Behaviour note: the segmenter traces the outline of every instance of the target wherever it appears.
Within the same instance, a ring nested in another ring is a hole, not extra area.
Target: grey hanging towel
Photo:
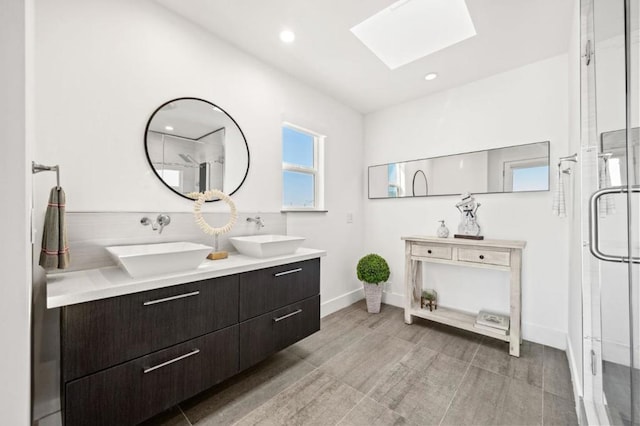
[[[48,205],[46,212],[43,230],[42,249],[40,254],[39,265],[46,269],[64,269],[68,267],[70,262],[69,257],[69,249],[67,240],[65,220],[65,203],[66,199],[64,191],[60,187],[55,187],[51,189]]]

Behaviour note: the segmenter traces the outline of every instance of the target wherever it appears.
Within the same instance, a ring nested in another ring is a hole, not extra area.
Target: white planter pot
[[[379,313],[381,304],[382,293],[382,289],[383,285],[378,283],[378,285],[374,284],[363,283],[363,286],[367,305],[367,309],[369,313]]]

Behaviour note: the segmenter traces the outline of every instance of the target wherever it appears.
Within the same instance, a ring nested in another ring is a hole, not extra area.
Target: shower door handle
[[[591,253],[597,258],[604,261],[623,263],[640,263],[640,257],[630,257],[610,255],[601,252],[599,245],[599,228],[598,205],[598,201],[602,196],[612,194],[640,193],[640,186],[634,186],[630,189],[625,186],[618,186],[602,189],[594,192],[590,198],[589,221],[590,232],[589,233],[589,245]]]

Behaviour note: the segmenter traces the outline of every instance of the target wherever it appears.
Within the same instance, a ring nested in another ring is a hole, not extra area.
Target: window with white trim
[[[283,194],[282,209],[286,211],[313,211],[324,210],[324,183],[323,178],[324,160],[324,136],[311,131],[289,123],[284,123],[282,129],[282,170]]]

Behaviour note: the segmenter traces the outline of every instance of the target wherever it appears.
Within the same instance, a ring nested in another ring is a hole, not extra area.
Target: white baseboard
[[[346,307],[364,298],[364,292],[362,288],[354,290],[337,297],[321,303],[321,317],[324,317],[330,314]],[[388,292],[383,292],[382,299],[382,303],[388,304],[393,306],[402,307],[404,306],[404,296],[400,294]]]
[[[629,345],[602,339],[602,354],[603,360],[626,366],[630,365],[629,358],[630,360],[630,349]],[[640,365],[640,348],[636,348],[634,351],[634,361],[635,365]]]
[[[346,307],[364,298],[364,292],[362,288],[358,288],[360,289],[353,290],[342,295],[326,301],[321,303],[320,312],[321,318]]]
[[[534,324],[523,322],[522,327],[523,338],[526,340],[556,348],[565,351],[567,342],[567,335],[566,331],[559,330],[541,326]]]
[[[576,413],[578,418],[581,418],[580,413],[581,409],[580,406],[580,402],[583,396],[582,388],[583,390],[581,371],[577,368],[575,355],[576,354],[572,347],[571,342],[568,335],[566,337],[566,344],[567,350],[566,350],[569,366],[573,389]],[[582,357],[582,353],[579,354],[579,356]]]
[[[405,295],[391,292],[388,292],[384,291],[382,297],[382,302],[386,304],[399,307],[404,308],[404,296]]]

